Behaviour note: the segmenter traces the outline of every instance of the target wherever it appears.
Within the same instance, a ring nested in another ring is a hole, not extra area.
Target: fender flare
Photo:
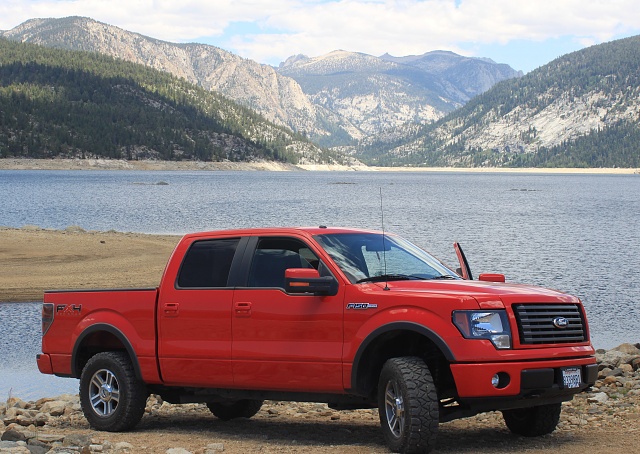
[[[103,323],[88,326],[77,338],[73,348],[71,362],[72,376],[79,378],[83,370],[78,370],[77,362],[77,358],[80,348],[86,337],[94,333],[103,331],[107,332],[117,338],[124,346],[128,354],[131,359],[135,374],[138,379],[142,379],[140,367],[136,353],[126,336],[117,328],[112,325]]]
[[[455,357],[445,341],[436,333],[423,325],[412,322],[400,321],[402,322],[394,322],[381,326],[368,334],[359,347],[357,351],[352,364],[351,385],[351,389],[357,389],[358,371],[362,357],[364,353],[372,342],[385,333],[392,331],[411,331],[423,335],[435,344],[449,362],[455,362]]]

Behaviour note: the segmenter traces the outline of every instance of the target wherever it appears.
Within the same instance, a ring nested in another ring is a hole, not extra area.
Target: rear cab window
[[[197,241],[190,246],[181,265],[175,287],[184,289],[189,288],[222,288],[227,287],[228,283],[230,270],[240,238],[222,238]]]

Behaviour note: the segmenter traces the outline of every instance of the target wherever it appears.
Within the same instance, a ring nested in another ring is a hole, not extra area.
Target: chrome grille
[[[575,343],[587,341],[586,328],[582,312],[578,304],[516,304],[513,308],[517,321],[521,344],[542,344]],[[563,328],[557,328],[553,322],[559,318],[564,318],[569,323]]]

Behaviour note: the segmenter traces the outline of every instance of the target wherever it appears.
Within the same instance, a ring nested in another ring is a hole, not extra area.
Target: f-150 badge
[[[378,306],[377,304],[363,303],[348,303],[346,307],[348,309],[360,310],[373,309],[377,308]]]

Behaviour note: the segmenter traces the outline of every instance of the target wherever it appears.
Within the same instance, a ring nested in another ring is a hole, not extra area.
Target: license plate
[[[582,382],[581,375],[581,368],[563,368],[562,371],[563,383],[566,388],[579,388]]]

